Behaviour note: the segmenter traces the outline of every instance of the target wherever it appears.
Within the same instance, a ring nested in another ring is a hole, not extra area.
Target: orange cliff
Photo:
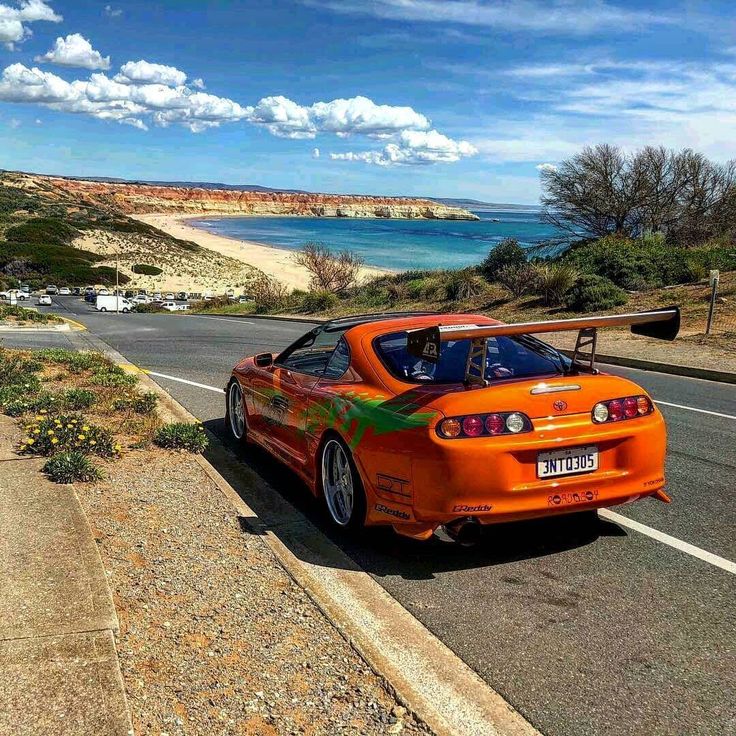
[[[475,220],[479,218],[468,210],[449,206],[428,199],[308,193],[245,191],[131,183],[102,182],[22,174],[23,188],[33,189],[39,187],[55,189],[59,195],[99,206],[112,205],[129,214],[162,213],[252,215],[291,215],[339,217],[454,219]]]

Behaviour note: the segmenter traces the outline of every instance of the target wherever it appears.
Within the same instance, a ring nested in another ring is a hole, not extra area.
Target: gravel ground
[[[223,734],[427,734],[429,730],[406,713],[362,660],[276,561],[262,540],[241,527],[237,516],[191,455],[155,450],[130,452],[119,461],[106,465],[107,481],[77,489],[97,539],[110,580],[121,627],[117,648],[136,734]]]

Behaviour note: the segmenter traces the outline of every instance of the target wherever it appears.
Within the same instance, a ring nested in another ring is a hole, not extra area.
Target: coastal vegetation
[[[154,289],[177,280],[185,288],[198,283],[202,289],[219,287],[224,284],[234,288],[243,288],[258,271],[242,262],[205,249],[190,241],[174,237],[148,224],[128,217],[113,200],[102,197],[86,197],[84,189],[69,189],[59,184],[59,180],[9,172],[0,172],[0,289],[26,284],[36,289],[52,282],[61,285],[112,285],[116,283],[116,264],[118,268],[118,283]]]

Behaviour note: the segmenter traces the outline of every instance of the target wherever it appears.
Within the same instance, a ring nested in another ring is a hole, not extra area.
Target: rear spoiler
[[[407,347],[409,354],[435,364],[439,361],[442,342],[466,339],[470,339],[471,343],[466,370],[466,383],[486,384],[484,376],[487,339],[491,337],[535,334],[578,330],[578,335],[572,361],[577,368],[594,371],[597,329],[601,327],[615,327],[630,326],[632,333],[665,340],[675,340],[680,328],[680,309],[676,306],[644,312],[533,322],[491,325],[437,325],[408,331]],[[589,352],[584,352],[583,348],[589,348]]]

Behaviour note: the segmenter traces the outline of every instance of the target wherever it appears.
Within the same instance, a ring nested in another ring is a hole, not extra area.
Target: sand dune
[[[194,217],[190,215],[172,214],[136,214],[128,216],[151,225],[177,238],[192,241],[203,247],[248,264],[279,280],[290,288],[307,289],[309,285],[309,273],[295,262],[293,251],[273,247],[269,245],[219,236],[191,226],[186,222]],[[388,271],[372,267],[362,269],[361,278],[365,279],[388,273]]]

